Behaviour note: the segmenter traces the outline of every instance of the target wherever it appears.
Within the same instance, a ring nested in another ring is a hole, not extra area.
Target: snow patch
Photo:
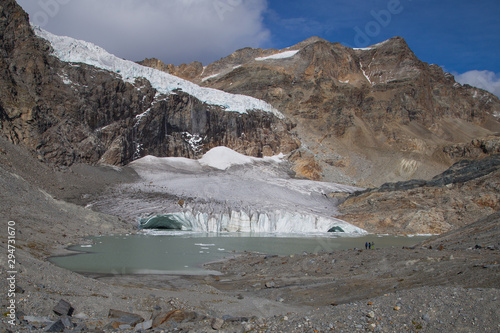
[[[291,51],[287,51],[276,54],[270,56],[262,57],[255,58],[256,61],[273,60],[285,59],[290,58],[296,55],[300,50],[295,50]]]
[[[67,85],[71,85],[74,84],[68,77],[66,74],[64,75],[59,74],[59,76],[63,81],[63,83]]]
[[[192,151],[196,154],[200,153],[203,147],[203,140],[207,137],[203,138],[197,134],[193,135],[188,132],[183,132],[182,134],[184,139],[189,145]]]
[[[255,158],[243,155],[229,148],[225,147],[216,147],[207,152],[199,161],[201,165],[210,167],[215,168],[221,170],[225,170],[235,165],[241,165],[253,163]]]
[[[366,73],[360,61],[360,68],[363,74],[368,81],[371,85],[375,85],[374,84],[370,79]]]
[[[391,40],[389,39],[384,41],[383,41],[379,43],[366,47],[362,48],[353,48],[353,50],[366,51],[372,50],[384,45],[385,44]]]
[[[148,114],[151,110],[151,108],[148,108],[146,111],[140,114],[135,117],[138,120],[140,120]],[[140,123],[138,122],[135,124],[137,125]]]
[[[50,42],[53,49],[53,54],[63,62],[74,63],[84,63],[105,70],[113,72],[121,76],[123,80],[133,84],[137,78],[146,78],[158,92],[164,94],[172,94],[174,90],[179,89],[207,104],[218,105],[229,111],[241,113],[245,113],[249,110],[259,110],[272,113],[277,117],[282,119],[285,117],[279,111],[266,102],[252,97],[227,93],[216,89],[201,87],[193,83],[188,81],[158,70],[140,65],[134,62],[122,59],[111,54],[102,48],[94,44],[69,37],[55,35],[35,26],[33,28],[36,35]]]
[[[218,74],[214,74],[210,76],[206,77],[202,79],[202,82],[205,82],[220,75],[220,73],[216,73]]]

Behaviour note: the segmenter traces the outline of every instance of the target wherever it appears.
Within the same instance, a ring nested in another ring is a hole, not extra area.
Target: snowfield
[[[162,94],[172,94],[174,90],[179,89],[191,95],[208,104],[221,106],[228,111],[241,113],[245,113],[249,110],[259,110],[271,113],[282,120],[285,117],[279,111],[266,102],[252,97],[241,95],[227,93],[216,89],[201,87],[191,82],[158,70],[140,65],[134,62],[122,59],[108,52],[95,44],[65,36],[58,36],[50,33],[36,26],[32,26],[36,35],[50,42],[53,49],[53,54],[63,62],[76,63],[83,63],[118,74],[126,81],[133,84],[137,78],[146,78],[156,90]]]

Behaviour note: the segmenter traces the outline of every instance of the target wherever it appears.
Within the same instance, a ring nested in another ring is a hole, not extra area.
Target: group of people
[[[365,245],[365,249],[374,249],[374,242],[366,242]]]

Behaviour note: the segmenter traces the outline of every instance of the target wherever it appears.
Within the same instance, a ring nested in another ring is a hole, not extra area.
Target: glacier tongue
[[[363,233],[363,230],[336,218],[338,201],[329,194],[336,192],[350,193],[360,189],[351,186],[293,178],[290,175],[290,165],[282,157],[264,158],[249,158],[224,147],[217,147],[206,153],[205,157],[199,160],[191,160],[183,158],[160,158],[148,156],[132,162],[129,166],[139,174],[140,180],[130,184],[123,184],[104,195],[102,199],[93,204],[94,209],[107,213],[117,215],[128,221],[141,222],[139,227],[207,232],[293,233],[325,233],[332,229],[337,230],[341,229],[347,233]]]

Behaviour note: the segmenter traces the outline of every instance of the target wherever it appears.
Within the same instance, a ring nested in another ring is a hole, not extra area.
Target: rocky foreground
[[[3,332],[114,332],[213,332],[406,332],[494,332],[500,329],[499,299],[500,245],[484,247],[478,244],[472,248],[449,248],[448,242],[439,245],[401,249],[350,250],[297,255],[282,257],[248,253],[228,261],[211,264],[209,268],[221,271],[221,276],[111,276],[87,277],[58,268],[43,260],[36,259],[22,248],[18,253],[19,271],[16,290],[18,305],[14,327],[4,323]],[[496,231],[498,234],[498,216],[496,216]],[[2,289],[8,288],[2,279]]]

